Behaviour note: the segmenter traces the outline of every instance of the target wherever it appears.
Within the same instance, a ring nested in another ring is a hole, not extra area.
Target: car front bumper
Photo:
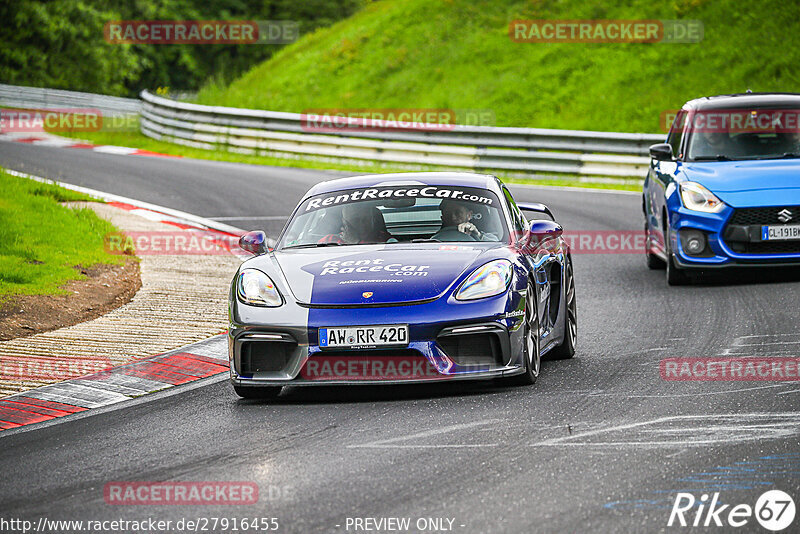
[[[796,251],[781,253],[757,253],[740,251],[745,248],[744,244],[758,243],[751,231],[747,231],[746,236],[741,231],[734,233],[730,222],[734,212],[733,208],[728,207],[719,214],[710,214],[692,211],[681,207],[676,210],[672,210],[670,218],[670,234],[671,246],[676,264],[683,268],[705,268],[783,266],[793,266],[800,265],[800,241],[797,242]],[[692,255],[687,252],[681,235],[687,230],[698,230],[706,234],[707,246],[702,255]],[[749,230],[760,226],[754,224]]]
[[[282,311],[258,309],[236,302],[232,304],[232,322],[228,334],[231,383],[238,386],[261,386],[355,384],[404,384],[453,380],[482,380],[524,373],[523,351],[524,291],[509,291],[499,296],[470,302],[460,302],[447,297],[420,304],[378,307],[310,308],[294,303],[287,304]],[[335,350],[319,347],[317,336],[319,328],[381,325],[406,324],[409,328],[409,344],[396,347],[381,347]]]

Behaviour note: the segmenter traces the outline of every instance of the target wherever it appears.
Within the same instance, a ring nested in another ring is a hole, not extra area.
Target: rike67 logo
[[[738,528],[749,524],[753,516],[762,527],[773,532],[781,531],[793,524],[796,511],[795,504],[791,496],[780,490],[771,490],[762,494],[757,500],[753,508],[748,504],[719,504],[719,492],[714,493],[709,502],[709,495],[704,493],[698,501],[692,493],[678,493],[672,508],[667,526],[721,527]]]

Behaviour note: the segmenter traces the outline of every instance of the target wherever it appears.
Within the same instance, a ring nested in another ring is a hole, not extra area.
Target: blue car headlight
[[[246,304],[265,307],[277,307],[283,305],[283,300],[274,283],[269,276],[257,269],[245,269],[240,272],[237,282],[237,295],[240,301]]]
[[[684,182],[680,184],[680,190],[681,198],[685,207],[690,210],[711,213],[718,213],[724,208],[725,204],[711,192],[699,183],[693,182]]]
[[[512,277],[512,267],[510,261],[501,259],[489,262],[474,270],[456,293],[455,298],[458,300],[474,300],[494,296],[502,293],[507,289]]]

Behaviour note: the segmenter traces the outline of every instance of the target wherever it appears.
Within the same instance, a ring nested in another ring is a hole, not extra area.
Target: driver
[[[782,148],[783,152],[793,154],[800,154],[800,130],[794,130],[784,133],[782,141]]]
[[[346,205],[342,211],[342,225],[340,234],[330,234],[320,239],[319,243],[333,242],[341,244],[357,244],[384,243],[392,237],[385,228],[385,223],[379,209],[372,205],[360,203]]]
[[[727,133],[723,132],[705,130],[701,130],[701,138],[704,143],[704,154],[713,156],[720,155],[730,155],[733,147],[729,141],[729,137]]]
[[[492,241],[498,239],[493,234],[481,232],[471,221],[474,215],[474,213],[469,203],[462,201],[449,199],[445,199],[440,204],[439,208],[441,212],[442,222],[442,226],[440,230],[430,238],[442,241],[452,240],[457,241],[461,240]]]

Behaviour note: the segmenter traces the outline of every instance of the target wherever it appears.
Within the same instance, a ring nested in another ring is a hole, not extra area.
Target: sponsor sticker
[[[489,206],[494,206],[494,198],[483,195],[481,190],[469,188],[459,188],[428,186],[417,187],[405,187],[367,188],[338,192],[320,196],[307,200],[304,208],[306,212],[332,206],[345,204],[353,202],[384,199],[389,200],[415,199],[420,198],[451,199],[477,203]]]

